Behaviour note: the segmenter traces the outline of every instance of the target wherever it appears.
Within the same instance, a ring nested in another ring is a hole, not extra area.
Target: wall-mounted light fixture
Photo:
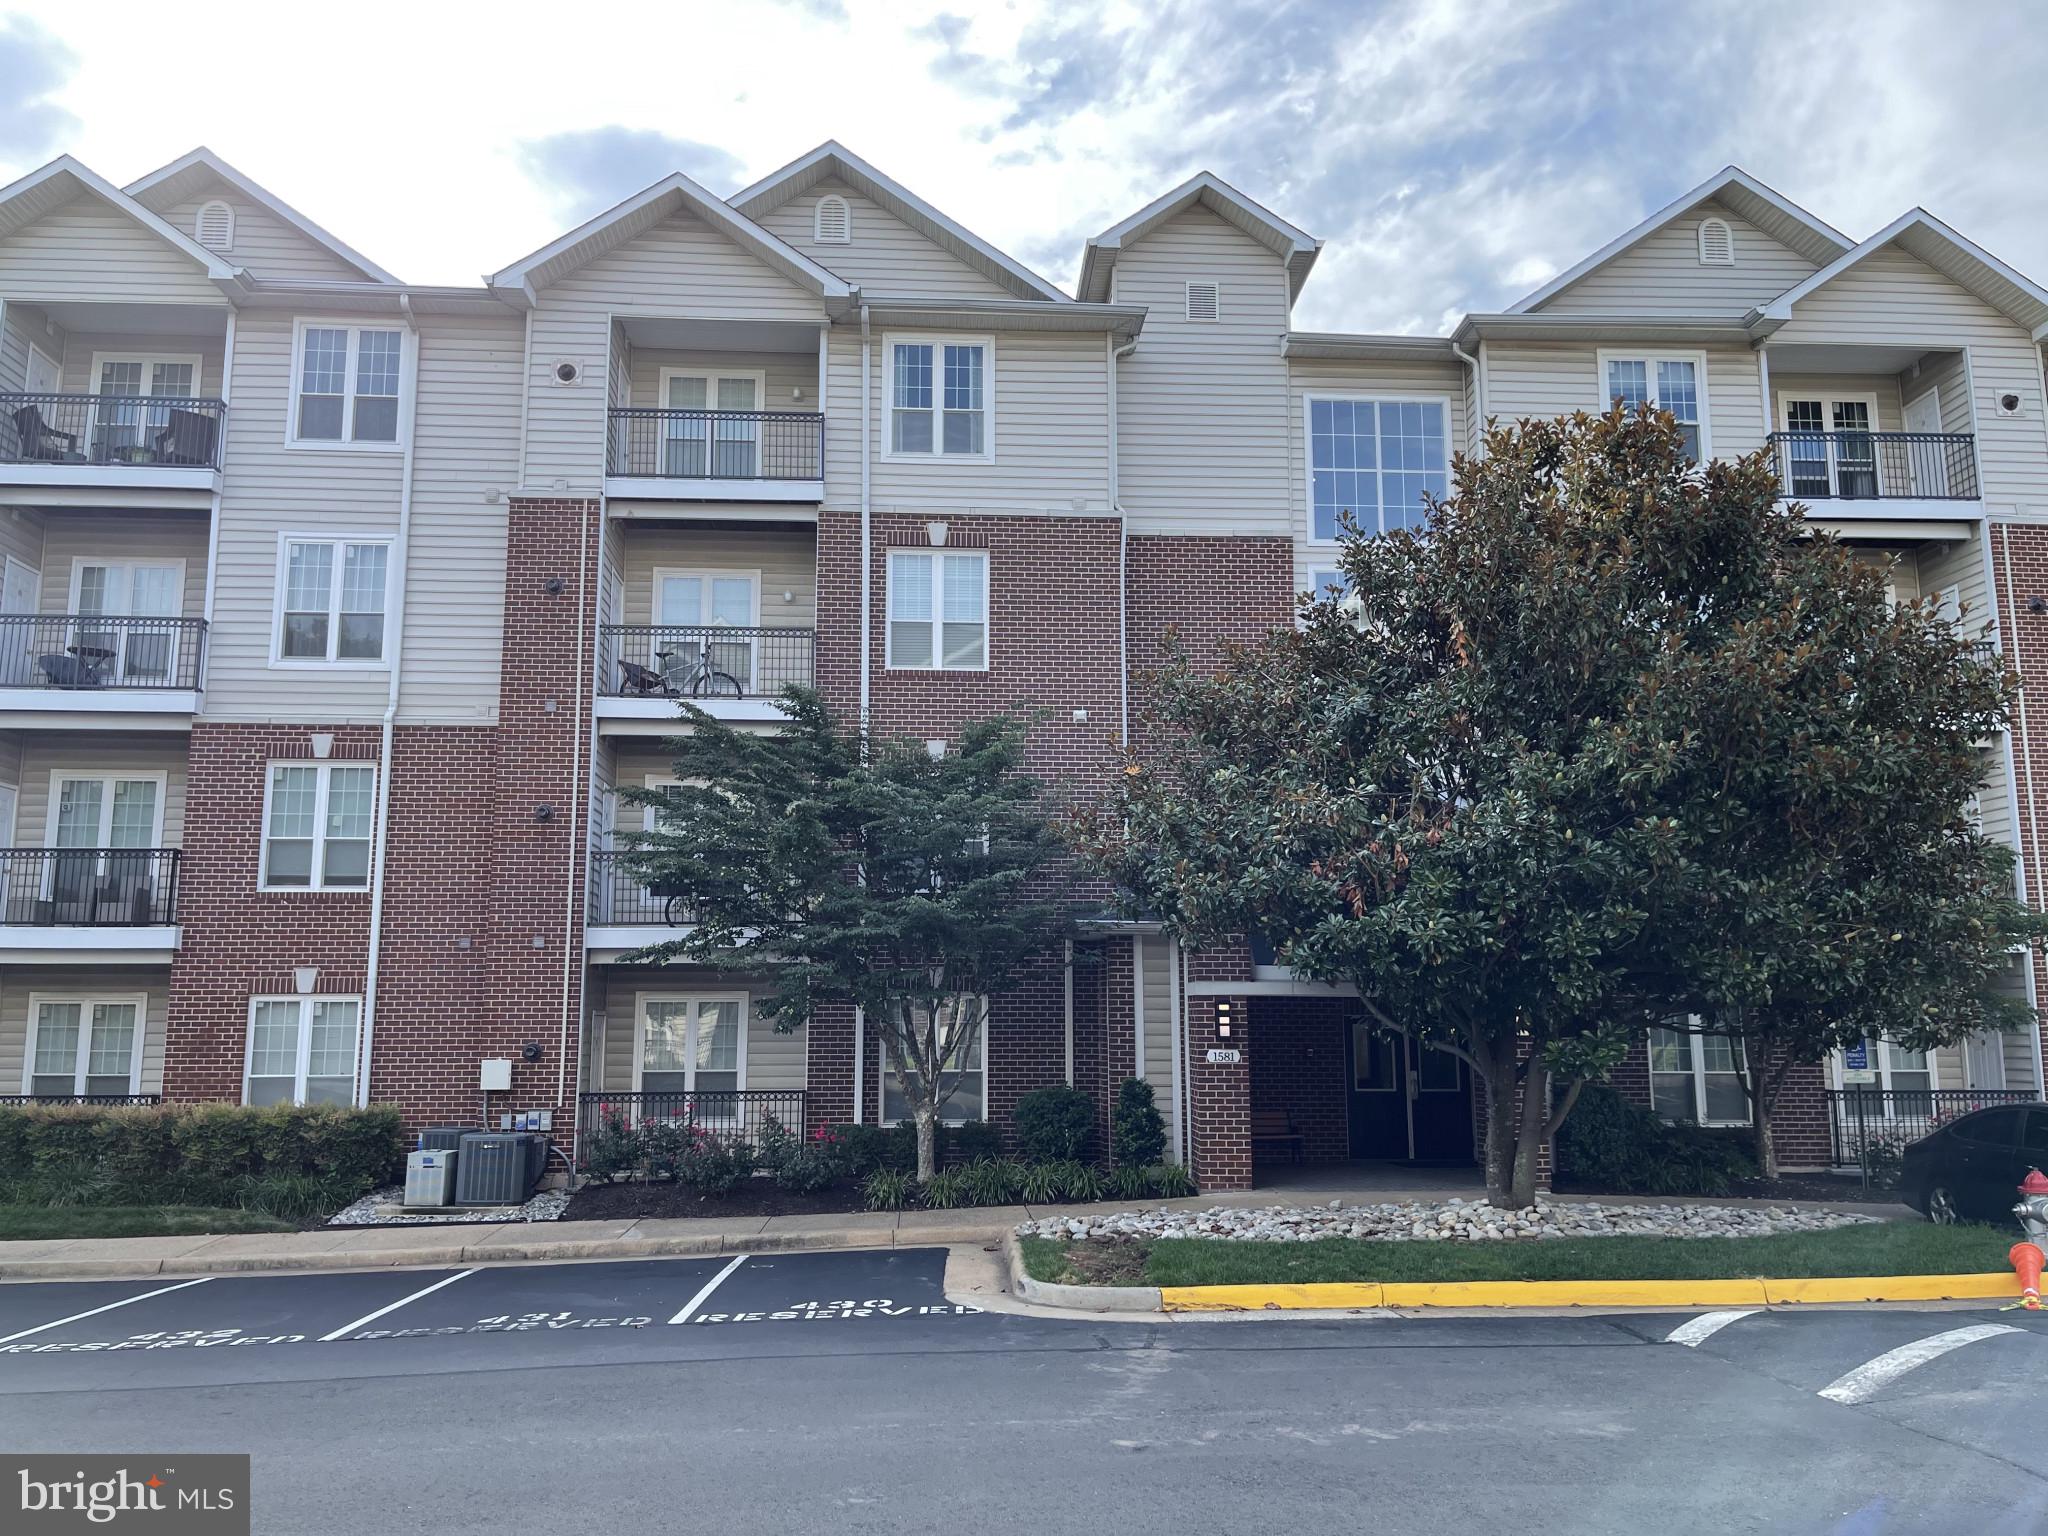
[[[1217,1039],[1228,1039],[1232,1037],[1235,1014],[1233,1000],[1226,998],[1217,1000],[1215,1006],[1215,1027]]]

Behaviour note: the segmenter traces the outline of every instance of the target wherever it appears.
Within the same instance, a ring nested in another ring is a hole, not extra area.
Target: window
[[[1311,539],[1323,543],[1336,542],[1348,516],[1363,533],[1373,534],[1423,526],[1427,516],[1423,497],[1448,495],[1447,402],[1440,400],[1398,400],[1357,397],[1314,397],[1307,401],[1311,506]]]
[[[1342,572],[1335,569],[1319,568],[1311,571],[1307,590],[1318,602],[1342,598],[1348,590],[1348,584]]]
[[[943,1074],[959,1073],[953,1088],[939,1104],[939,1119],[947,1124],[986,1119],[986,1045],[990,1021],[985,999],[980,1024],[973,1030],[971,1040],[962,1039],[960,1030],[941,1040]],[[886,1035],[877,1043],[882,1089],[881,1123],[892,1124],[911,1119],[912,1111],[897,1082],[890,1042]]]
[[[836,194],[829,194],[820,198],[815,209],[814,239],[817,243],[840,244],[850,243],[850,209],[847,199]]]
[[[338,663],[381,664],[384,652],[386,591],[390,546],[387,542],[311,539],[286,535],[280,540],[279,599],[275,660],[284,663]]]
[[[988,365],[994,348],[990,339],[922,339],[891,338],[885,350],[890,370],[889,442],[885,457],[943,457],[986,460],[992,458],[992,424],[988,398]]]
[[[297,335],[291,439],[300,444],[388,446],[397,444],[403,333],[397,329],[341,324],[302,324]]]
[[[1355,1018],[1351,1023],[1352,1039],[1352,1092],[1395,1092],[1400,1086],[1396,1052],[1401,1043],[1394,1036],[1375,1031],[1367,1021]]]
[[[226,202],[216,199],[203,204],[197,212],[195,223],[195,238],[198,244],[214,251],[230,251],[233,246],[235,224],[233,210]]]
[[[1191,322],[1217,322],[1220,318],[1220,286],[1212,281],[1190,281],[1186,285],[1185,318]]]
[[[1718,218],[1707,218],[1698,225],[1698,249],[1700,264],[1734,266],[1735,256],[1731,228],[1725,220]]]
[[[1750,1121],[1749,1104],[1741,1083],[1739,1043],[1727,1036],[1692,1034],[1681,1028],[1659,1027],[1650,1032],[1649,1049],[1652,1104],[1657,1113],[1671,1120],[1707,1124],[1741,1124]]]
[[[124,1096],[138,1092],[145,998],[140,997],[30,997],[29,1002],[29,1038],[26,1044],[22,1092],[42,1096]]]
[[[987,670],[987,609],[988,563],[986,551],[908,550],[891,550],[888,573],[888,611],[887,666],[898,669]]]
[[[1842,1086],[1848,1091],[1899,1095],[1890,1107],[1907,1113],[1924,1112],[1926,1100],[1921,1100],[1916,1110],[1915,1099],[1934,1088],[1932,1063],[1926,1051],[1911,1050],[1886,1040],[1866,1040],[1861,1047],[1835,1054],[1835,1070]]]
[[[244,1103],[256,1106],[279,1104],[349,1104],[353,1098],[361,999],[353,997],[290,996],[253,998],[245,1078]]]
[[[1671,414],[1680,425],[1687,454],[1698,462],[1709,452],[1704,424],[1704,357],[1700,354],[1656,355],[1628,355],[1600,352],[1599,360],[1604,392],[1604,409],[1618,403],[1631,413],[1644,403]]]
[[[663,368],[659,377],[664,410],[662,475],[681,478],[755,478],[759,473],[760,410],[765,393],[764,372],[695,372]]]
[[[370,851],[374,810],[375,767],[341,763],[273,763],[266,786],[261,888],[268,890],[366,889],[369,882]]]
[[[114,354],[95,353],[90,372],[99,398],[90,425],[91,455],[96,461],[153,462],[157,438],[170,424],[174,403],[197,395],[201,360],[195,355]]]
[[[644,996],[640,999],[637,1091],[648,1093],[700,1094],[736,1092],[744,1087],[746,1000],[744,996]]]
[[[1800,498],[1869,498],[1878,495],[1878,471],[1875,440],[1871,435],[1876,412],[1876,395],[1834,398],[1780,398],[1782,470],[1789,483],[1789,495]]]

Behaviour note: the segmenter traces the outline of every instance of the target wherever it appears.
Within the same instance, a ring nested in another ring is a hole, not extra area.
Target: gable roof
[[[1508,307],[1506,314],[1522,314],[1536,308],[1585,275],[1665,227],[1703,202],[1715,200],[1766,234],[1817,265],[1825,265],[1852,248],[1854,242],[1732,164],[1657,211],[1630,230]]]
[[[1298,296],[1323,242],[1262,207],[1208,171],[1203,171],[1086,243],[1077,291],[1078,298],[1093,301],[1106,300],[1110,289],[1110,273],[1121,249],[1142,239],[1161,224],[1196,205],[1204,206],[1275,252],[1288,264],[1291,297]]]
[[[826,179],[838,179],[991,281],[1025,299],[1068,302],[1069,295],[969,230],[837,142],[831,139],[728,199],[734,210],[758,219]]]
[[[223,182],[375,282],[395,284],[400,281],[242,173],[203,145],[133,182],[124,191],[149,209],[160,212],[199,193],[212,181]]]
[[[1916,207],[1769,303],[1751,312],[1747,322],[1753,334],[1767,334],[1791,318],[1793,306],[1876,252],[1895,244],[2030,331],[2035,341],[2048,340],[2048,291],[1978,246],[1924,210]]]
[[[830,300],[847,298],[852,291],[847,283],[678,171],[652,185],[485,280],[490,289],[513,302],[530,306],[538,289],[559,280],[590,261],[652,229],[680,210],[696,215],[797,285]]]
[[[86,194],[95,197],[199,264],[208,278],[225,287],[239,286],[245,276],[243,270],[187,237],[156,214],[67,154],[63,155],[0,190],[0,239]]]

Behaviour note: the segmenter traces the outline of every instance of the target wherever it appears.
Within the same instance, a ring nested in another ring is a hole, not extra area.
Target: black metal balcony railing
[[[776,697],[786,685],[809,685],[814,678],[815,631],[808,628],[659,625],[644,626],[602,625],[599,639],[600,691],[609,696],[687,698],[696,700]]]
[[[689,925],[695,919],[685,892],[643,883],[628,865],[632,855],[624,850],[595,850],[592,854],[589,888],[586,894],[586,920],[589,925],[606,926],[654,925],[667,926]]]
[[[1895,1149],[1924,1136],[1948,1120],[1974,1110],[2000,1104],[2033,1102],[2038,1096],[2030,1090],[1944,1089],[1884,1089],[1871,1085],[1825,1090],[1834,1160],[1837,1166],[1867,1165],[1871,1148],[1880,1145]]]
[[[219,468],[226,404],[218,399],[164,396],[124,396],[0,391],[0,463],[23,464]]]
[[[162,1102],[160,1094],[12,1094],[0,1095],[0,1105],[14,1106],[39,1104],[80,1105],[110,1107],[154,1106]]]
[[[179,849],[80,849],[0,848],[0,925],[46,927],[128,927],[167,926],[175,922]]]
[[[778,481],[815,481],[823,476],[823,415],[809,412],[683,410],[614,407],[609,412],[608,472],[609,476]]]
[[[1802,501],[1894,499],[1975,499],[1980,495],[1974,441],[1972,434],[1901,432],[1828,432],[1780,431],[1769,437],[1786,497]]]
[[[757,1146],[771,1118],[800,1139],[805,1133],[806,1091],[801,1089],[777,1090],[723,1090],[612,1092],[580,1092],[577,1122],[579,1158],[602,1121],[611,1120],[639,1129],[652,1125],[693,1126],[726,1140],[743,1141]]]
[[[76,690],[127,689],[198,689],[201,684],[206,621],[196,618],[62,614],[0,614],[0,687]]]

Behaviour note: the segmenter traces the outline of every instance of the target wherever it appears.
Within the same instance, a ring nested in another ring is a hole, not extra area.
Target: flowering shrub
[[[593,1122],[584,1139],[582,1151],[585,1171],[594,1180],[609,1182],[637,1175],[643,1158],[643,1147],[637,1130],[623,1113],[610,1104],[600,1104]]]

